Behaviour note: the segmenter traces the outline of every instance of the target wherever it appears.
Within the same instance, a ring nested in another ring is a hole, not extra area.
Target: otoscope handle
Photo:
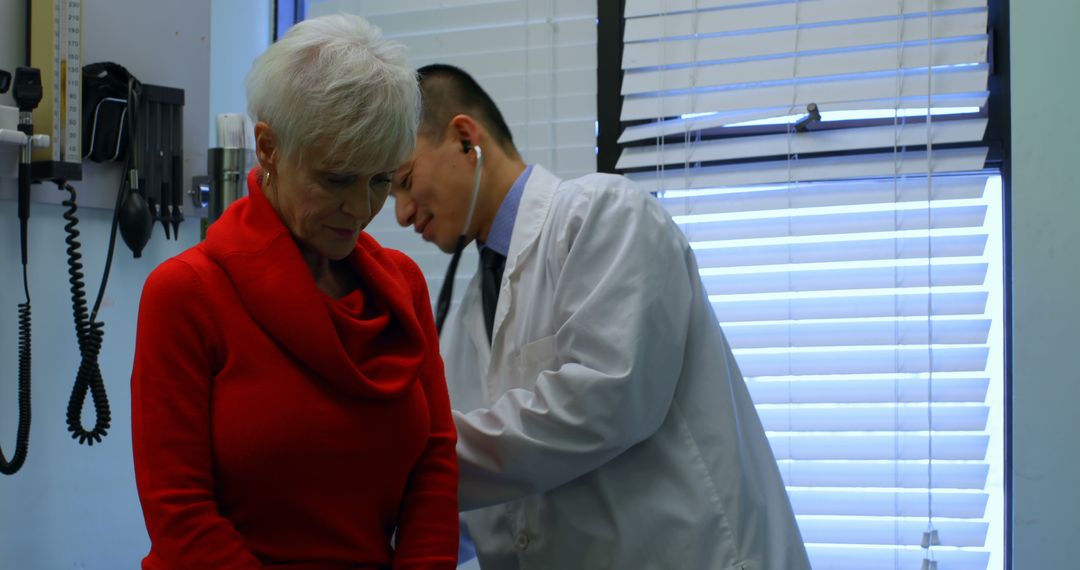
[[[27,138],[22,154],[22,159],[19,164],[18,193],[18,213],[21,227],[22,259],[23,264],[27,264],[27,226],[30,208],[31,162],[31,142],[33,134],[33,120],[32,113],[42,100],[44,94],[40,69],[31,67],[18,67],[15,72],[12,93],[16,104],[19,110],[19,121],[18,130],[25,134]]]
[[[27,139],[21,154],[21,159],[18,166],[18,192],[17,196],[18,206],[18,215],[20,222],[21,244],[21,258],[24,265],[28,262],[27,244],[28,240],[28,221],[30,210],[31,164],[31,141],[33,134],[32,116],[30,112],[21,112],[18,130],[26,135]]]
[[[21,252],[21,259],[24,266],[28,263],[28,254],[27,250],[28,234],[28,222],[30,206],[30,165],[26,163],[19,163],[18,198],[18,214],[20,222]]]

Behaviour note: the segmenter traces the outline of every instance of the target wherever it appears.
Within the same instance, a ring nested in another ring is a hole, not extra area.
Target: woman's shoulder
[[[160,290],[175,292],[179,290],[205,289],[213,289],[216,281],[227,278],[222,270],[202,249],[200,245],[196,245],[160,263],[148,276],[144,285],[144,294],[149,291]]]

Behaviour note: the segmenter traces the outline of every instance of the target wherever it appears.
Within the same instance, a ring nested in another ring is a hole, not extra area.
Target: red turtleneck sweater
[[[249,176],[249,197],[234,203],[212,227],[205,242],[160,265],[147,279],[141,300],[132,383],[133,445],[138,490],[152,546],[143,568],[191,569],[283,567],[297,569],[455,568],[458,542],[455,435],[426,285],[418,267],[400,252],[384,249],[364,233],[349,260],[362,284],[354,293],[335,301],[319,291],[290,234],[258,187],[256,176]]]

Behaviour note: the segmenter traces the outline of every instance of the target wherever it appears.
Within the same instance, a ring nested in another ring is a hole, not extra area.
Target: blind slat
[[[595,129],[595,121],[587,119],[569,119],[561,122],[541,121],[535,121],[528,123],[509,123],[515,145],[522,147],[529,147],[564,146],[566,142],[560,143],[560,141],[580,141],[575,147],[590,153],[596,144],[590,144],[590,138],[594,137]]]
[[[492,51],[492,46],[500,46],[500,51],[543,50],[549,52],[554,47],[562,48],[571,47],[582,50],[596,47],[595,18],[585,17],[580,19],[561,21],[556,29],[547,22],[542,20],[524,25],[520,22],[505,22],[499,25],[481,29],[454,31],[438,34],[429,34],[404,37],[410,44],[410,57],[415,60],[440,59],[448,57],[471,56]]]
[[[626,0],[625,17],[629,20],[646,16],[661,14],[671,14],[696,10],[701,11],[718,8],[733,7],[754,3],[748,0]],[[911,12],[921,8],[924,12],[928,5],[926,0],[905,0],[906,12]],[[940,10],[951,0],[934,0],[934,10]],[[478,0],[456,0],[460,2],[476,1]],[[896,0],[889,0],[895,8]],[[985,0],[980,4],[985,6]],[[787,0],[791,2],[796,0]]]
[[[808,544],[807,549],[813,568],[826,568],[830,570],[865,570],[877,568],[906,568],[917,569],[921,567],[925,552],[916,546],[905,548],[853,546],[818,544]],[[986,570],[991,555],[988,550],[968,547],[962,550],[936,548],[934,557],[940,568],[952,570]]]
[[[882,375],[876,376],[852,375],[848,376],[818,377],[810,376],[792,380],[749,378],[746,382],[756,404],[764,404],[869,403],[902,403],[925,402],[932,398],[934,402],[985,402],[990,378],[954,377],[935,377],[932,388],[930,379]]]
[[[887,461],[928,459],[928,433],[864,433],[853,434],[832,432],[816,434],[773,432],[768,434],[774,454],[778,460],[792,459],[805,460],[872,460]],[[984,434],[962,434],[940,432],[934,433],[933,460],[957,460],[982,461],[985,457],[990,438]],[[922,523],[925,528],[925,519]]]
[[[551,47],[530,47],[526,49],[511,49],[470,54],[432,55],[413,59],[413,63],[418,67],[433,63],[447,63],[465,69],[496,69],[500,70],[529,69],[531,73],[542,73],[553,74],[563,61],[573,61],[572,68],[581,70],[590,69],[596,70],[596,51],[594,46],[560,46],[555,48],[556,56],[551,56]]]
[[[738,239],[828,235],[847,233],[863,233],[976,227],[982,224],[986,213],[986,205],[954,205],[938,206],[931,208],[855,212],[834,214],[813,212],[787,218],[756,216],[749,214],[727,221],[711,220],[697,224],[693,218],[683,221],[681,225],[691,242]]]
[[[678,118],[628,125],[619,136],[619,144],[675,136],[666,144],[680,144],[679,135],[685,140],[697,138],[699,131],[705,134],[723,134],[731,129],[753,124],[757,121],[767,121],[781,125],[794,119],[777,119],[806,116],[806,108],[774,107],[770,109],[756,109],[725,112],[684,114]],[[895,120],[900,123],[909,116],[926,117],[927,97],[904,97],[898,100],[881,99],[847,100],[837,104],[823,104],[818,107],[822,113],[822,120],[837,123],[844,117],[856,118],[865,117],[888,121]],[[988,92],[952,95],[934,95],[930,105],[936,117],[973,114],[986,105]]]
[[[507,123],[514,124],[525,124],[546,120],[556,122],[589,121],[595,121],[595,95],[569,94],[556,96],[554,103],[551,98],[538,97],[527,99],[505,99],[500,109]],[[591,147],[595,147],[595,136],[590,140],[573,140],[575,144]]]
[[[556,67],[555,72],[530,70],[527,74],[517,70],[491,70],[486,74],[476,74],[473,78],[484,82],[485,89],[494,100],[504,100],[522,98],[526,92],[529,97],[549,97],[553,95],[590,94],[595,96],[597,85],[596,68],[580,67],[561,64]]]
[[[745,33],[785,27],[837,25],[851,26],[851,21],[890,18],[894,19],[899,15],[926,14],[932,5],[936,18],[944,17],[950,11],[985,8],[987,0],[936,0],[932,3],[926,0],[821,0],[810,3],[793,2],[718,10],[704,10],[699,6],[695,12],[665,13],[628,19],[623,40],[628,43],[682,37],[691,37],[704,31],[713,34],[740,32]]]
[[[790,82],[810,78],[851,75],[857,73],[883,72],[904,69],[924,68],[928,65],[943,66],[985,62],[987,57],[987,42],[985,38],[958,40],[929,48],[927,44],[898,47],[886,46],[852,52],[826,53],[698,66],[684,68],[644,71],[630,71],[626,73],[622,87],[622,95],[637,95],[698,88],[733,87],[762,82]]]
[[[710,295],[796,291],[831,291],[841,288],[858,290],[879,288],[884,289],[901,288],[983,285],[988,265],[980,261],[935,268],[931,273],[924,267],[853,267],[849,268],[801,271],[783,271],[738,275],[702,275],[706,289]]]
[[[308,1],[308,18],[341,12],[351,13],[367,17],[373,23],[382,29],[386,36],[403,41],[407,46],[409,36],[451,32],[457,30],[472,30],[545,19],[549,14],[561,19],[596,18],[596,0],[546,0],[541,3],[524,0],[502,1],[443,1],[436,3],[426,0],[384,0],[373,2],[369,0],[322,0],[315,2]]]
[[[904,203],[931,200],[937,203],[949,200],[975,199],[982,197],[989,174],[938,176],[931,180],[924,176],[911,176],[900,179],[864,179],[818,182],[811,181],[743,189],[735,188],[711,194],[705,193],[688,196],[675,193],[661,195],[659,199],[671,216],[684,216],[692,214],[715,214],[845,206]]]
[[[901,518],[897,519],[890,517],[839,517],[812,515],[800,515],[798,519],[804,541],[808,543],[828,542],[836,537],[844,537],[844,542],[851,544],[892,544],[894,541],[902,545],[918,546],[927,527],[926,517]],[[943,546],[968,547],[983,547],[989,523],[981,521],[936,519],[934,525],[938,530]],[[921,560],[923,554],[921,550],[917,552],[917,560]],[[891,567],[892,560],[887,567]]]
[[[945,404],[933,403],[932,408],[932,422],[924,404],[879,405],[863,404],[803,405],[777,406],[761,405],[758,411],[765,429],[773,432],[872,431],[927,431],[980,431],[986,428],[988,410],[986,406],[969,406],[965,404]]]
[[[986,309],[988,293],[984,291],[951,291],[947,289],[936,290],[932,296],[925,293],[895,293],[887,292],[869,295],[854,295],[845,291],[810,297],[799,297],[800,293],[786,295],[781,298],[762,300],[745,299],[745,295],[718,295],[711,300],[714,311],[722,323],[734,323],[761,320],[839,318],[867,318],[891,316],[909,316],[982,314]]]
[[[984,63],[970,67],[955,68],[934,73],[932,82],[928,84],[925,73],[907,72],[896,74],[872,74],[837,80],[819,79],[763,85],[753,84],[744,89],[727,89],[655,96],[647,95],[625,97],[621,116],[622,121],[657,119],[696,113],[719,113],[739,111],[739,115],[730,116],[723,124],[736,124],[757,115],[751,111],[758,110],[767,116],[780,116],[803,113],[807,104],[813,102],[824,112],[881,108],[871,104],[876,101],[895,103],[897,98],[910,98],[913,103],[925,108],[927,95],[943,96],[938,102],[931,100],[931,107],[951,107],[955,96],[977,96],[985,92],[989,70]]]
[[[625,15],[627,19],[661,13],[668,13],[698,9],[703,9],[746,4],[748,0],[662,0],[662,4],[656,0],[626,0]]]
[[[935,460],[932,465],[928,461],[912,460],[797,460],[785,459],[778,462],[781,474],[786,484],[790,486],[828,488],[833,487],[844,487],[927,488],[931,481],[940,488],[981,490],[985,488],[989,469],[987,464],[980,462],[948,460]]]
[[[932,160],[928,160],[926,151],[888,152],[884,153],[743,163],[687,169],[670,167],[641,172],[633,172],[626,175],[645,191],[656,192],[677,188],[688,190],[782,183],[899,176],[903,178],[915,174],[925,174],[928,166],[936,173],[976,171],[982,169],[987,155],[986,147],[952,149],[934,149]]]
[[[783,115],[794,109],[786,105],[767,109],[758,109],[711,113],[683,115],[677,118],[631,125],[625,128],[617,141],[621,144],[681,134],[685,138],[698,135],[697,131],[719,132],[721,127],[734,127],[764,120],[777,121],[777,117],[805,114],[805,108],[796,108],[788,115]],[[927,101],[925,95],[898,99],[850,100],[834,103],[823,103],[818,106],[824,121],[834,121],[835,113],[845,116],[868,116],[891,121],[895,112],[897,121],[902,121],[908,116],[925,116]],[[935,95],[930,104],[936,116],[970,114],[985,106],[989,92],[968,94]]]
[[[925,41],[931,38],[929,18],[917,17],[901,20],[860,22],[845,26],[842,30],[832,27],[810,27],[802,29],[789,29],[744,35],[706,36],[695,39],[632,43],[625,43],[622,66],[624,70],[766,57],[791,53],[796,47],[800,53],[855,48],[878,45]],[[988,14],[984,11],[935,16],[932,27],[934,40],[986,35]],[[707,34],[709,30],[700,30],[701,35]]]
[[[924,347],[898,346],[891,348],[871,347],[864,350],[855,350],[830,347],[814,352],[789,352],[780,355],[775,351],[758,351],[754,349],[735,349],[735,355],[743,374],[748,377],[757,376],[834,374],[901,373],[913,374],[929,372],[982,372],[986,370],[989,348],[982,346],[937,347],[929,350]]]
[[[657,165],[744,159],[791,154],[805,154],[891,147],[895,144],[903,146],[926,145],[930,140],[935,144],[943,144],[981,141],[988,122],[984,119],[933,122],[930,128],[921,124],[912,124],[815,131],[793,134],[778,134],[700,142],[692,145],[669,145],[659,149],[652,147],[631,148],[624,151],[618,161],[618,168],[637,168]],[[838,169],[837,176],[844,177],[843,172]]]
[[[740,267],[760,265],[774,265],[786,263],[811,263],[868,260],[899,259],[938,257],[977,256],[983,253],[987,239],[985,235],[957,235],[928,238],[923,237],[872,239],[856,241],[816,241],[812,243],[795,243],[761,246],[715,248],[697,248],[696,255],[701,268]]]
[[[793,321],[771,324],[730,324],[724,329],[731,346],[738,349],[749,348],[830,346],[869,345],[946,344],[986,344],[991,321],[984,319],[964,319],[954,318],[900,320],[895,319],[863,320],[851,320],[839,322],[835,319],[808,323]]]
[[[796,515],[822,515],[926,517],[929,513],[926,489],[902,491],[856,489],[848,490],[820,489],[805,489],[798,488],[788,490]],[[988,499],[987,493],[958,490],[944,490],[939,488],[929,491],[933,498],[933,513],[935,517],[958,518],[982,518]]]

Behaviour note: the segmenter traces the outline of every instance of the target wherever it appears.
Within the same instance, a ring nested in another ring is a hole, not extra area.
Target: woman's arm
[[[452,569],[457,566],[458,530],[457,494],[458,471],[455,449],[456,435],[451,413],[448,392],[426,285],[422,274],[412,261],[406,259],[400,264],[413,290],[417,317],[425,334],[426,354],[420,378],[427,401],[430,418],[430,429],[428,443],[424,453],[413,469],[401,507],[394,564],[394,570],[439,568]]]
[[[132,431],[136,481],[148,532],[152,542],[152,558],[171,568],[217,568],[246,569],[263,568],[232,524],[220,514],[216,500],[211,451],[211,386],[215,347],[220,347],[218,327],[211,317],[201,281],[189,264],[173,258],[159,266],[146,280],[140,304],[132,382]]]

